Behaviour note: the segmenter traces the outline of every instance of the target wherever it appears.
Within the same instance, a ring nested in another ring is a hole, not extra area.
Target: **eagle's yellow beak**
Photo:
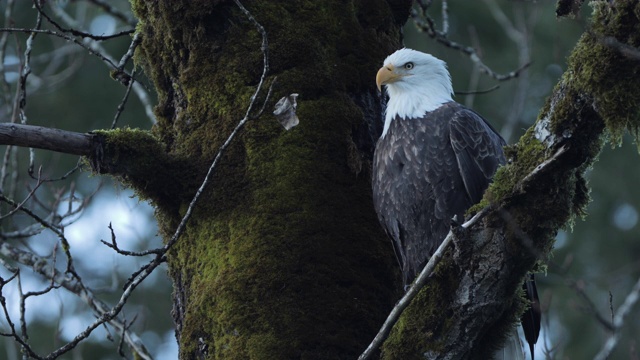
[[[379,69],[376,76],[376,82],[378,90],[381,91],[382,86],[396,81],[402,76],[395,72],[395,66],[391,64]]]

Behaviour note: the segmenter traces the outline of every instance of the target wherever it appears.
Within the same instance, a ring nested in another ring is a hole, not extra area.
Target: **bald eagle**
[[[428,54],[406,48],[397,51],[386,58],[376,77],[378,89],[385,85],[389,96],[382,135],[376,145],[373,166],[373,200],[380,222],[392,240],[406,287],[421,270],[448,233],[452,218],[462,219],[469,208],[480,201],[497,168],[505,163],[503,147],[506,143],[491,125],[477,113],[453,101],[451,80],[445,62]],[[540,312],[530,308],[523,316],[524,331],[533,357],[533,346],[537,340],[540,323]],[[523,286],[530,299],[537,302],[535,284],[532,279]]]

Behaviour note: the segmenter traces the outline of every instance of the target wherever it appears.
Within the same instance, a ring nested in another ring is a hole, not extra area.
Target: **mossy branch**
[[[135,129],[117,129],[113,130],[100,130],[92,132],[98,145],[93,155],[89,159],[92,167],[97,173],[114,175],[120,179],[123,183],[136,191],[141,198],[151,200],[163,205],[171,204],[175,206],[186,199],[191,197],[200,179],[191,177],[197,165],[186,159],[182,159],[169,155],[160,141],[148,131]]]
[[[626,46],[637,48],[640,43],[640,3],[628,0],[615,2],[595,1],[592,29],[583,35],[570,56],[568,68],[541,112],[537,121],[516,144],[507,149],[508,164],[499,170],[478,209],[492,203],[496,209],[485,218],[483,224],[459,235],[455,250],[443,259],[431,281],[401,317],[383,348],[383,359],[427,358],[432,359],[459,358],[487,358],[500,346],[506,332],[512,329],[525,306],[517,290],[526,274],[538,260],[545,261],[552,247],[557,231],[568,225],[578,216],[584,216],[589,199],[585,171],[593,164],[606,140],[618,142],[626,129],[637,137],[640,124],[640,95],[635,89],[640,81],[640,62],[619,54],[616,49],[599,40],[610,36]]]
[[[174,159],[167,155],[161,143],[148,131],[132,129],[100,130],[88,133],[81,133],[45,127],[10,123],[1,123],[0,128],[0,145],[10,145],[24,147],[30,147],[86,157],[95,172],[102,174],[110,174],[120,179],[137,191],[143,198],[160,201],[179,197],[183,194],[188,197],[187,190],[181,190],[191,182],[176,178],[176,174],[187,174],[188,162]]]

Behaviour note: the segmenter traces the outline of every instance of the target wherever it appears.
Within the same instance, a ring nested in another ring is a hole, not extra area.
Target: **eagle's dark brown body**
[[[455,216],[462,220],[467,209],[480,201],[497,168],[505,163],[503,148],[505,142],[485,120],[474,112],[453,101],[445,104],[420,118],[406,119],[396,117],[391,123],[386,134],[377,141],[373,166],[373,201],[381,223],[393,241],[395,252],[401,267],[405,286],[411,283],[449,232],[451,221]],[[540,315],[537,292],[532,274],[530,280],[526,281],[523,287],[533,306],[522,315],[523,328],[533,357],[533,346],[537,340],[540,327]]]
[[[505,160],[502,148],[506,143],[479,115],[455,102],[450,102],[418,119],[393,119],[387,133],[378,141],[374,157],[373,186],[374,204],[380,220],[393,242],[396,253],[401,266],[405,285],[411,282],[446,236],[450,228],[451,219],[457,214],[461,220],[468,208],[480,201],[496,170]]]

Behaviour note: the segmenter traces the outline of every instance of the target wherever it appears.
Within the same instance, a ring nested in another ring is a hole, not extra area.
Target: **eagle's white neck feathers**
[[[395,70],[402,76],[396,81],[385,85],[389,96],[382,136],[386,134],[393,119],[397,116],[401,118],[416,118],[421,117],[428,112],[435,110],[443,104],[451,101],[453,92],[450,75],[445,62],[428,54],[410,49],[404,48],[388,56],[384,62],[384,66],[394,65]],[[413,69],[405,69],[406,63],[413,63]]]

